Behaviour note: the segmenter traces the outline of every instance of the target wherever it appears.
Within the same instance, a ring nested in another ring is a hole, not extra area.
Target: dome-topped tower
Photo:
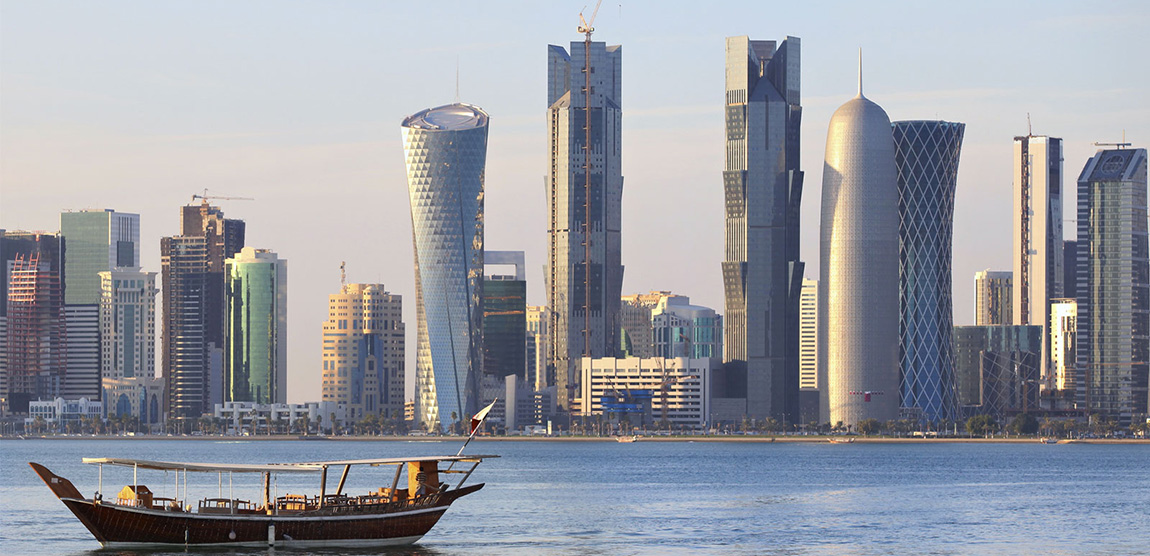
[[[829,125],[823,174],[820,251],[819,314],[820,375],[819,380],[821,422],[852,424],[871,418],[886,421],[898,418],[899,396],[898,340],[899,328],[899,229],[897,175],[891,122],[883,109],[863,96],[860,58],[859,94],[836,110]]]

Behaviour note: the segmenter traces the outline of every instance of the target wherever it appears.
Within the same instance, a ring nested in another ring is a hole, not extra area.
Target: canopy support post
[[[338,485],[336,494],[337,496],[341,494],[344,487],[350,469],[350,465],[345,465]]]
[[[396,489],[397,488],[401,473],[403,469],[403,464],[396,464],[396,471],[390,491],[390,500],[388,501],[393,501],[397,500],[397,496]]]
[[[322,508],[324,504],[324,500],[326,493],[326,488],[328,465],[322,465],[319,502],[319,507]]]

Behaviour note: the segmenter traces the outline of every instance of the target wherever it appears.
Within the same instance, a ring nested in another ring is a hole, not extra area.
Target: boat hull
[[[455,499],[480,489],[482,484],[444,492],[410,504],[384,504],[379,507],[343,508],[286,515],[242,514],[205,514],[139,508],[79,498],[79,491],[67,480],[34,463],[33,468],[99,542],[106,547],[166,545],[295,546],[376,546],[409,544],[417,541],[433,527]]]

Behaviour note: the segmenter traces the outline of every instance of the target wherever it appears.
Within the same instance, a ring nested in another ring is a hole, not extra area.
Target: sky
[[[0,1],[0,228],[57,231],[61,210],[91,208],[140,213],[143,269],[159,272],[159,237],[177,234],[179,209],[195,193],[256,199],[218,202],[227,216],[247,221],[247,246],[274,250],[289,261],[289,402],[320,399],[321,328],[327,314],[327,295],[338,292],[342,260],[350,282],[381,283],[404,298],[409,376],[414,374],[416,319],[411,225],[400,130],[403,117],[460,99],[491,114],[485,188],[485,242],[487,249],[526,251],[530,304],[544,304],[543,268],[548,246],[544,180],[547,170],[546,46],[583,39],[576,29],[584,2],[154,1]],[[1012,137],[1026,134],[1028,113],[1034,134],[1063,137],[1067,220],[1074,217],[1074,181],[1099,141],[1150,146],[1150,3],[1138,1],[948,2],[684,2],[607,0],[596,18],[594,39],[623,45],[623,294],[667,289],[722,312],[724,38],[743,34],[762,41],[802,38],[802,168],[805,172],[800,252],[810,278],[817,278],[820,186],[827,127],[834,110],[856,93],[858,48],[863,48],[865,93],[894,119],[941,119],[966,123],[954,214],[954,323],[973,322],[973,274],[980,269],[1010,269]]]

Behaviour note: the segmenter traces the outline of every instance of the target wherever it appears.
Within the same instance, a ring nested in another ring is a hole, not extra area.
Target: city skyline
[[[545,298],[541,268],[546,256],[545,198],[539,179],[546,174],[546,121],[537,108],[546,94],[543,47],[577,39],[578,5],[505,9],[462,19],[446,7],[325,6],[330,18],[309,20],[312,9],[255,4],[230,7],[228,19],[188,5],[113,7],[78,4],[61,13],[36,4],[7,4],[3,7],[0,129],[0,228],[51,231],[64,209],[109,208],[141,214],[141,267],[159,272],[159,237],[180,234],[170,209],[206,187],[216,194],[256,197],[254,202],[220,202],[228,215],[251,223],[251,242],[308,264],[293,268],[290,391],[304,393],[319,383],[320,354],[311,338],[326,316],[326,295],[339,280],[338,261],[349,260],[355,281],[388,283],[397,294],[413,296],[409,217],[406,210],[402,149],[393,129],[410,108],[451,101],[458,58],[461,91],[493,115],[488,179],[487,244],[527,252],[528,302],[537,306]],[[1010,232],[1010,141],[1026,131],[1026,112],[1032,113],[1035,133],[1063,137],[1066,173],[1076,174],[1095,151],[1092,141],[1116,141],[1126,128],[1135,147],[1147,145],[1141,134],[1150,127],[1147,75],[1122,71],[1121,58],[1102,55],[1116,50],[1147,51],[1147,38],[1118,31],[1144,27],[1150,13],[1142,4],[1083,6],[1043,3],[1045,18],[1030,20],[1027,6],[1007,5],[993,22],[975,7],[961,7],[939,24],[928,7],[874,14],[846,5],[834,10],[747,7],[745,20],[771,22],[763,25],[733,24],[719,13],[672,19],[648,6],[605,6],[597,21],[596,39],[628,47],[628,103],[624,114],[626,197],[623,207],[624,294],[653,290],[681,291],[703,306],[722,307],[722,202],[718,176],[722,166],[722,55],[725,36],[801,37],[804,43],[802,161],[807,183],[821,183],[823,145],[829,115],[853,89],[854,52],[863,45],[868,59],[868,94],[896,120],[935,117],[969,124],[956,192],[954,285],[955,324],[972,323],[973,289],[968,277],[978,269],[1009,269],[1010,250],[996,241]],[[421,43],[398,25],[393,39],[375,29],[388,20],[404,21],[409,10],[426,10],[452,32],[447,42]],[[801,210],[801,256],[809,278],[817,277],[818,195],[807,194]],[[1002,54],[1039,42],[1079,45],[1056,59],[1034,61],[1023,74]],[[366,236],[381,246],[376,255],[363,255],[310,238],[315,225],[338,237]],[[696,263],[696,273],[671,269],[659,259],[669,250]],[[665,214],[685,205],[696,215],[687,226],[666,226]],[[1093,67],[1086,83],[1065,79],[1066,67]],[[413,81],[397,77],[429,64],[443,69]],[[289,217],[311,207],[338,218],[308,216],[308,227]],[[665,76],[672,71],[696,77],[680,87],[666,87]],[[344,37],[324,48],[311,38]],[[345,204],[349,195],[364,198],[357,208]],[[196,35],[211,36],[214,44],[204,47]],[[505,31],[493,43],[491,28]]]

